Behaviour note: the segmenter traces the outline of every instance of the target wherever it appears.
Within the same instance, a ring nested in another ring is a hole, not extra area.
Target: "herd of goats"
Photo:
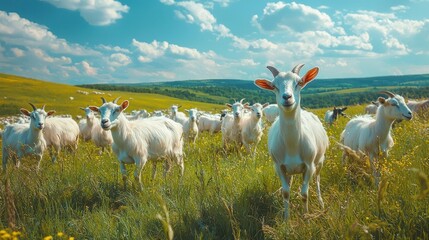
[[[156,172],[156,163],[163,159],[166,175],[173,161],[179,165],[182,176],[184,171],[183,148],[184,142],[195,143],[199,132],[208,131],[212,134],[218,132],[222,132],[222,144],[225,149],[244,147],[249,153],[254,154],[263,132],[262,116],[271,124],[268,135],[268,151],[274,163],[276,171],[281,181],[285,212],[284,217],[289,218],[289,208],[290,186],[294,174],[303,174],[301,192],[306,212],[308,212],[308,195],[310,179],[315,178],[317,196],[322,209],[324,205],[320,189],[320,176],[329,142],[324,126],[316,115],[301,108],[300,91],[318,75],[319,67],[312,68],[302,77],[298,76],[303,64],[299,64],[290,71],[282,72],[268,65],[274,80],[258,79],[254,82],[259,88],[274,92],[277,104],[243,103],[243,99],[232,104],[227,104],[231,111],[215,114],[201,113],[195,109],[186,110],[188,115],[180,111],[177,105],[172,105],[170,116],[135,117],[145,112],[127,116],[124,111],[129,105],[128,99],[118,104],[118,98],[111,102],[106,101],[102,96],[102,105],[81,108],[85,113],[85,118],[78,123],[71,118],[50,117],[55,111],[46,111],[45,106],[38,108],[30,103],[32,111],[21,108],[21,113],[29,117],[29,122],[8,124],[2,132],[2,166],[4,172],[10,159],[19,167],[21,157],[31,155],[38,160],[38,169],[44,152],[49,149],[52,161],[56,161],[61,149],[67,146],[76,149],[80,138],[85,141],[92,140],[101,152],[110,146],[118,159],[125,186],[127,175],[125,164],[135,164],[134,176],[141,188],[141,172],[147,161],[151,160],[153,167],[153,177]],[[393,145],[391,130],[393,122],[399,120],[410,120],[414,112],[429,105],[429,100],[420,102],[410,100],[407,104],[402,96],[386,91],[382,91],[388,98],[380,97],[364,110],[369,114],[352,118],[345,127],[340,139],[342,144],[353,150],[365,153],[369,158],[376,184],[379,184],[380,174],[376,166],[381,151],[385,158]],[[326,111],[325,122],[331,125],[339,115],[344,115],[345,107]],[[347,156],[346,150],[343,155],[343,161]],[[94,113],[100,115],[98,119]]]

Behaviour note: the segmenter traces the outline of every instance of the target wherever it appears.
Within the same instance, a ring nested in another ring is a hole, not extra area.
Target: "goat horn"
[[[241,105],[244,99],[245,101],[245,98],[242,98],[240,101]]]
[[[294,73],[298,75],[299,75],[299,73],[301,69],[305,64],[300,64],[296,65],[292,70],[292,73]]]
[[[380,91],[381,94],[385,94],[388,95],[388,96],[393,98],[394,97],[396,96],[391,92],[389,91]]]
[[[42,108],[44,110],[46,105],[45,103]]]
[[[121,97],[118,97],[112,102],[116,104],[117,102],[120,98]]]
[[[107,102],[104,97],[101,97],[103,104]]]
[[[31,103],[28,103],[32,106],[33,110],[34,110],[38,109]]]
[[[271,66],[267,66],[268,69],[270,70],[274,77],[276,77],[279,73],[279,72],[276,68]]]

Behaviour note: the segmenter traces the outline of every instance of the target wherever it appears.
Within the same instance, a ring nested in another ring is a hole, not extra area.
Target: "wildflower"
[[[53,240],[53,237],[49,235],[49,236],[44,237],[43,240]]]
[[[7,233],[5,230],[1,230],[0,232],[0,236],[1,236]]]
[[[57,235],[59,237],[63,237],[64,235],[64,233],[62,232],[58,232]]]
[[[22,234],[18,231],[13,231],[12,234],[12,236],[17,237],[21,235]]]
[[[69,237],[69,239],[67,240],[75,240],[75,238],[73,237]]]

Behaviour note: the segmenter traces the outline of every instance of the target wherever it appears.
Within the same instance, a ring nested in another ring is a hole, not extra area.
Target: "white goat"
[[[268,150],[275,164],[275,168],[282,184],[282,193],[284,200],[285,212],[284,217],[288,219],[289,213],[290,185],[292,181],[292,175],[299,174],[303,174],[303,183],[301,189],[301,193],[305,207],[305,212],[308,212],[308,196],[309,184],[314,174],[316,178],[316,189],[319,202],[322,208],[324,207],[320,189],[320,172],[322,168],[325,157],[325,153],[329,143],[328,137],[322,124],[316,115],[301,109],[300,104],[301,99],[300,94],[301,90],[318,75],[319,67],[312,68],[303,77],[299,77],[299,72],[303,65],[302,63],[293,68],[291,72],[280,72],[272,66],[267,67],[272,73],[274,77],[273,81],[262,79],[255,80],[256,85],[263,89],[272,91],[276,95],[276,99],[279,109],[279,116],[269,130],[268,143]]]
[[[227,103],[226,105],[232,109],[232,114],[228,114],[223,118],[222,123],[221,129],[222,133],[222,143],[225,150],[231,143],[236,149],[242,146],[241,133],[242,127],[241,122],[244,112],[244,106],[248,105],[247,103],[243,105],[244,98],[239,101],[241,102],[236,102],[232,104]]]
[[[47,147],[49,150],[52,162],[55,162],[59,156],[60,152],[62,148],[67,148],[74,152],[77,150],[79,138],[79,133],[80,133],[78,124],[74,120],[70,118],[46,118],[45,128],[43,130],[43,134],[46,141]]]
[[[21,158],[25,156],[35,156],[38,162],[37,169],[39,169],[41,160],[46,147],[46,142],[43,136],[42,130],[45,128],[45,119],[56,112],[52,110],[46,113],[43,106],[41,109],[37,109],[34,105],[30,103],[33,109],[32,113],[22,107],[20,110],[23,114],[30,117],[30,124],[14,124],[6,126],[6,127],[3,133],[2,150],[3,155],[2,160],[3,171],[5,171],[8,159],[12,158],[18,168],[20,164]]]
[[[393,139],[391,136],[391,129],[392,125],[395,120],[410,120],[412,117],[412,112],[406,105],[403,97],[387,91],[382,91],[381,93],[388,95],[388,99],[380,97],[377,99],[380,104],[377,110],[375,117],[375,119],[368,115],[355,117],[347,123],[345,129],[341,134],[341,142],[345,145],[356,151],[361,151],[368,155],[375,180],[376,186],[378,186],[380,174],[377,169],[378,165],[379,152],[382,151],[384,157],[388,157],[388,152],[394,145]],[[343,153],[343,163],[346,156],[346,152]]]
[[[187,120],[186,114],[185,114],[182,112],[178,111],[178,109],[182,106],[180,105],[172,105],[171,108],[171,113],[170,118],[176,122],[180,123],[183,126]]]
[[[375,114],[379,105],[379,102],[376,102],[372,101],[371,104],[370,104],[365,107],[365,114]]]
[[[198,136],[199,131],[197,123],[198,119],[198,110],[194,109],[189,109],[191,110],[186,110],[189,114],[189,116],[187,120],[184,124],[183,126],[183,130],[184,136],[186,141],[195,143],[196,140]]]
[[[334,107],[333,110],[327,110],[325,114],[325,122],[329,124],[331,126],[334,122],[337,119],[338,115],[346,116],[343,112],[348,108],[346,107],[342,108],[338,108]]]
[[[155,176],[156,168],[156,160],[164,160],[166,169],[165,174],[170,168],[169,160],[175,160],[181,169],[181,176],[184,172],[183,151],[182,126],[168,118],[162,117],[155,117],[132,121],[128,121],[122,112],[128,107],[129,103],[126,99],[119,105],[116,104],[118,98],[112,102],[108,102],[102,97],[103,103],[101,107],[90,106],[90,109],[100,113],[101,117],[101,127],[106,131],[111,130],[113,141],[112,149],[117,156],[120,164],[120,169],[123,176],[125,188],[127,175],[125,164],[135,164],[136,168],[134,172],[134,176],[142,189],[141,173],[144,166],[148,160],[153,160],[153,177]]]
[[[99,152],[100,156],[103,153],[106,148],[109,150],[113,142],[113,139],[110,131],[104,131],[99,123],[99,119],[95,116],[93,111],[88,107],[84,108],[80,108],[86,112],[87,129],[84,130],[89,132],[90,137],[89,137],[96,146],[97,147],[101,148]]]
[[[273,123],[279,115],[279,108],[277,104],[271,104],[269,105],[263,109],[263,113],[266,119],[269,123]]]
[[[94,126],[95,121],[96,122],[94,114],[89,107],[83,108],[81,107],[80,109],[84,111],[85,111],[85,119],[80,120],[79,123],[79,129],[81,138],[85,141],[89,141],[93,138],[92,137],[91,133]]]
[[[248,153],[253,153],[253,156],[256,152],[257,145],[260,141],[263,133],[262,119],[263,113],[263,109],[268,106],[268,103],[261,105],[260,103],[256,103],[251,106],[245,106],[245,108],[250,110],[249,114],[245,114],[242,120],[242,133],[241,131],[242,141],[243,145],[245,146]]]
[[[199,132],[208,131],[212,134],[216,133],[220,131],[221,131],[222,120],[220,120],[221,116],[211,115],[205,114],[199,117],[198,126]]]

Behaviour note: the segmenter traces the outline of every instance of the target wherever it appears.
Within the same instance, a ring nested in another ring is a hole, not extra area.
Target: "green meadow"
[[[53,164],[46,153],[43,158],[40,171],[36,171],[36,161],[30,158],[23,159],[19,169],[10,164],[6,172],[1,175],[0,200],[0,238],[14,239],[429,239],[429,133],[428,114],[422,114],[409,121],[400,122],[393,130],[395,145],[390,152],[388,159],[381,159],[382,184],[376,189],[366,159],[351,159],[345,164],[341,163],[342,151],[336,143],[348,120],[343,116],[331,127],[325,126],[329,136],[330,144],[321,174],[321,187],[326,209],[321,209],[316,198],[314,182],[310,184],[309,213],[305,213],[299,190],[302,180],[302,176],[295,176],[291,190],[290,220],[286,222],[283,218],[283,201],[279,190],[281,185],[267,151],[267,141],[268,123],[254,158],[243,150],[239,152],[225,152],[221,145],[221,134],[210,135],[206,132],[200,134],[195,145],[185,144],[185,170],[183,178],[179,178],[179,169],[176,165],[164,178],[162,164],[158,164],[158,174],[152,179],[152,166],[149,162],[143,170],[142,179],[145,188],[141,191],[132,184],[134,165],[127,165],[129,175],[128,190],[124,188],[116,157],[112,154],[98,155],[98,151],[91,142],[81,142],[76,153],[63,152],[58,162]],[[101,105],[100,95],[80,95],[75,92],[79,89],[92,92],[86,89],[5,75],[0,75],[0,96],[7,96],[0,99],[0,114],[5,115],[16,114],[21,107],[31,107],[26,103],[30,101],[39,106],[46,103],[48,109],[54,109],[61,114],[82,114],[78,107],[90,104]],[[184,101],[159,95],[121,92],[109,92],[113,97],[105,96],[109,101],[120,95],[124,99],[130,99],[131,109],[164,109],[175,103],[182,104],[184,108],[195,107],[205,110],[219,110],[224,106]],[[355,105],[346,110],[348,117],[364,113],[364,105]],[[308,109],[323,119],[326,109]]]

